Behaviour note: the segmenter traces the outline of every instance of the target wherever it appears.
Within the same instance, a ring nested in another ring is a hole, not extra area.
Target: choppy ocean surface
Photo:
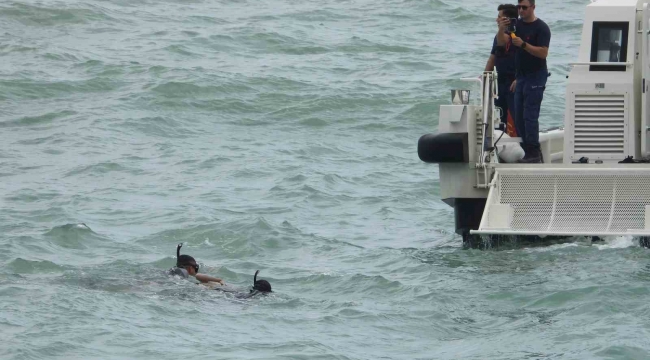
[[[417,138],[436,129],[439,105],[449,102],[449,89],[463,84],[456,79],[481,73],[493,39],[497,0],[368,1],[129,0],[11,1],[0,2],[0,332],[0,359],[650,359],[650,252],[625,237],[594,244],[581,240],[560,244],[528,245],[496,250],[463,250],[454,229],[452,209],[440,201],[437,166],[421,163],[416,153]],[[542,127],[558,126],[563,120],[565,76],[577,54],[586,0],[539,0],[537,14],[552,27],[549,81],[542,109]],[[184,241],[183,253],[195,256],[206,273],[224,278],[231,288],[247,290],[256,269],[274,286],[273,295],[244,300],[163,274],[175,263],[175,246]]]

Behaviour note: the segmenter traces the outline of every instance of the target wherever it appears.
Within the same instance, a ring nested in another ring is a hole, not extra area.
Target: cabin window
[[[629,26],[629,22],[594,22],[592,35],[591,62],[616,63],[626,63]],[[627,66],[603,65],[590,65],[590,71],[626,71]]]

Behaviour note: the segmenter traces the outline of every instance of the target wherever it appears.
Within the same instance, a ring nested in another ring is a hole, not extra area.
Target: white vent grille
[[[650,234],[650,169],[639,169],[632,171],[621,168],[604,171],[600,170],[571,171],[566,169],[556,170],[510,170],[497,172],[496,186],[492,188],[479,231],[485,233],[510,233],[548,235],[591,235]]]
[[[574,157],[586,156],[600,154],[620,157],[625,155],[625,133],[626,103],[625,94],[576,94],[574,106]]]

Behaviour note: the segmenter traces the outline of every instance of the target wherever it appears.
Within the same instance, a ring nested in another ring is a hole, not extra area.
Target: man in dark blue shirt
[[[513,45],[517,47],[515,59],[516,79],[513,88],[515,92],[515,124],[518,135],[522,138],[525,157],[519,162],[530,163],[539,163],[543,162],[539,141],[539,114],[548,75],[546,58],[547,58],[551,35],[550,29],[546,23],[535,16],[535,0],[518,0],[517,6],[520,17],[516,24],[517,31],[515,36],[511,36],[507,31],[509,20],[505,19],[498,19],[499,31],[497,35],[497,45],[504,46],[510,38]]]
[[[484,71],[491,72],[496,67],[498,75],[498,88],[499,98],[495,101],[495,105],[501,109],[501,122],[507,125],[508,110],[514,120],[514,91],[509,90],[515,79],[515,59],[516,47],[512,45],[512,41],[508,41],[505,46],[498,46],[496,36],[495,36],[490,56],[487,63]],[[497,21],[502,18],[511,19],[516,19],[518,16],[518,11],[515,5],[509,4],[503,4],[498,6],[498,14]]]

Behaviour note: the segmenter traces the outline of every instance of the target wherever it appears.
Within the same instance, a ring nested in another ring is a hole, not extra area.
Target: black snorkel
[[[254,281],[253,288],[251,292],[259,291],[257,292],[267,293],[272,292],[272,289],[270,283],[266,280],[257,280],[257,276],[260,271],[258,270],[257,269],[254,275]]]
[[[182,248],[183,244],[184,243],[181,243],[177,245],[177,260],[176,267],[181,268],[185,268],[183,267],[189,266],[193,267],[197,274],[199,271],[199,266],[196,261],[192,256],[186,255],[180,255],[180,249]]]

